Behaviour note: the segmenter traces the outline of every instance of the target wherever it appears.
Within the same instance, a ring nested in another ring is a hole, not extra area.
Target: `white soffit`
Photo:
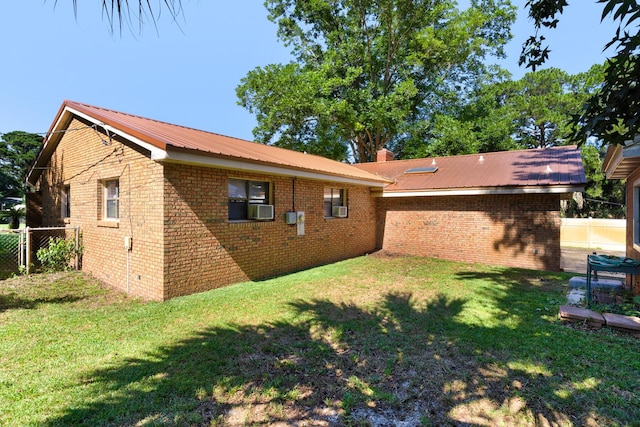
[[[551,186],[545,187],[542,186],[538,187],[501,188],[480,188],[458,189],[448,189],[424,191],[410,191],[384,192],[376,194],[379,197],[387,198],[400,197],[424,197],[447,196],[462,196],[485,195],[527,194],[564,194],[584,191],[584,186]]]
[[[185,152],[172,152],[163,151],[164,157],[152,157],[154,161],[165,162],[182,163],[215,167],[223,169],[262,173],[263,174],[294,177],[333,182],[383,188],[387,183],[366,180],[341,176],[325,174],[308,170],[300,170],[287,168],[265,164],[254,163],[222,157],[214,157]]]

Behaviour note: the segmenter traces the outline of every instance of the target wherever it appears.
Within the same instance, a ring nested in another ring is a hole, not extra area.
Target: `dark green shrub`
[[[74,240],[67,240],[63,238],[57,237],[56,238],[50,237],[47,247],[40,248],[35,255],[40,262],[44,271],[48,272],[69,270],[70,268],[69,264],[72,258],[76,255],[75,242]]]

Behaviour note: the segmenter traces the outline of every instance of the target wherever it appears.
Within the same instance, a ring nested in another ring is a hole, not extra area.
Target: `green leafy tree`
[[[525,147],[538,147],[542,148],[566,143],[566,136],[570,131],[570,121],[572,116],[578,113],[589,95],[597,91],[602,84],[602,74],[600,65],[596,65],[587,72],[571,76],[562,70],[555,68],[546,69],[528,73],[516,84],[516,96],[511,97],[510,102],[512,110],[518,112],[516,120],[516,138]]]
[[[609,144],[622,144],[640,134],[640,64],[637,59],[640,49],[640,34],[637,22],[640,18],[640,5],[637,0],[597,0],[603,4],[602,20],[610,19],[618,24],[618,29],[604,49],[612,48],[615,52],[605,65],[603,86],[585,102],[584,108],[573,119],[573,138],[579,143],[583,143],[589,137],[595,137]],[[548,60],[550,49],[544,44],[544,35],[539,32],[545,28],[555,28],[568,4],[566,0],[530,0],[525,3],[537,32],[524,43],[519,64],[525,64],[534,70]]]
[[[596,64],[588,72],[570,75],[563,71],[555,68],[528,73],[522,79],[515,81],[509,79],[507,75],[477,87],[454,112],[438,112],[435,117],[434,133],[411,157],[462,154],[563,145],[568,142],[565,138],[571,117],[579,111],[584,101],[602,85],[602,66]]]
[[[411,138],[422,138],[432,125],[433,112],[447,107],[448,101],[478,83],[474,79],[485,71],[483,61],[487,54],[502,55],[502,47],[510,37],[509,28],[515,17],[513,8],[507,0],[473,0],[469,9],[462,11],[456,9],[455,2],[443,0],[334,0],[330,1],[286,0],[266,0],[270,20],[278,24],[278,36],[292,51],[296,61],[288,64],[272,64],[249,71],[237,89],[240,104],[256,115],[258,124],[254,131],[255,138],[259,141],[324,155],[340,160],[351,158],[358,162],[372,161],[380,148],[400,143]]]
[[[24,196],[24,187],[25,177],[39,150],[42,145],[42,136],[21,131],[14,131],[0,135],[0,193],[6,196]]]

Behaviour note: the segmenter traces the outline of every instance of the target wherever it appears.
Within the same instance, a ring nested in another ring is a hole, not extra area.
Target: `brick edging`
[[[585,308],[566,305],[559,306],[559,319],[566,321],[584,321],[590,326],[599,328],[605,326],[629,332],[640,333],[640,318],[636,317],[610,313],[599,313]]]

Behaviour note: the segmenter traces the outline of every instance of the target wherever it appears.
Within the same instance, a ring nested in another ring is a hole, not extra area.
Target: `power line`
[[[18,131],[4,132],[0,132],[0,137],[10,134],[14,132],[23,132],[31,134],[38,135],[45,137],[55,134],[60,134],[68,132],[78,131],[87,129],[92,128],[97,131],[98,124],[94,124],[80,127],[61,130],[49,132],[36,132]]]
[[[602,200],[587,198],[583,199],[587,201],[595,202],[603,204],[607,204],[621,206],[625,206],[625,204],[621,203],[605,201],[606,200]]]

